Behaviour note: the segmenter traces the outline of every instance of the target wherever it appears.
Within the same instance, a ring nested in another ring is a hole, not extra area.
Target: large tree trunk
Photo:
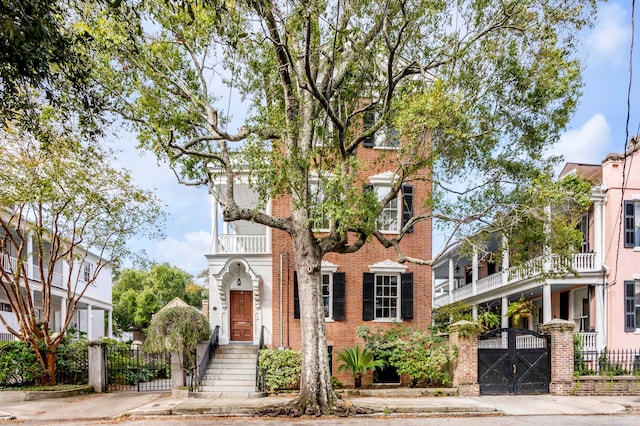
[[[333,413],[335,409],[335,398],[331,384],[331,379],[329,367],[325,319],[322,301],[321,284],[321,256],[313,240],[306,237],[294,239],[294,249],[299,290],[302,349],[302,367],[299,396],[296,401],[302,413],[308,415],[316,415]]]

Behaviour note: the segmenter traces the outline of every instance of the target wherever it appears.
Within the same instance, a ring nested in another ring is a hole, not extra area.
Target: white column
[[[272,228],[268,226],[266,228],[266,243],[265,252],[267,253],[271,253],[272,251]],[[272,213],[272,201],[270,198],[267,203],[266,209],[266,213],[269,215],[273,214]],[[434,282],[433,280],[432,283]]]
[[[544,209],[545,213],[545,219],[543,227],[544,231],[544,235],[543,256],[544,256],[543,271],[546,273],[550,272],[552,268],[551,260],[552,256],[552,251],[550,243],[551,241],[551,207],[546,205]],[[549,297],[549,305],[550,303],[550,295]],[[545,282],[545,286],[547,285]]]
[[[478,306],[474,304],[472,307],[472,315],[473,321],[477,322],[478,320]]]
[[[475,295],[477,294],[477,282],[479,274],[479,270],[478,272],[479,267],[478,254],[477,249],[474,248],[472,262],[472,294]]]
[[[603,232],[603,204],[602,199],[596,199],[594,203],[594,215],[593,238],[593,250],[595,254],[595,260],[594,269],[600,269],[604,262]]]
[[[92,305],[88,304],[87,307],[87,339],[90,341],[94,340],[93,339],[93,332],[92,328],[93,323],[92,310]]]
[[[507,296],[503,296],[501,302],[501,328],[508,328],[509,326],[509,322],[507,313],[508,309],[508,298]]]
[[[62,299],[61,297],[61,307],[60,319],[61,321],[60,326],[61,330],[66,320],[67,312],[67,299],[63,297]]]
[[[507,271],[510,266],[509,263],[510,262],[509,257],[509,249],[508,238],[506,234],[502,234],[502,284],[504,285],[508,284],[508,276]]]
[[[551,285],[545,281],[543,285],[543,324],[550,322],[552,319],[552,314],[551,291]]]
[[[218,203],[212,194],[211,196],[212,202],[212,245],[211,250],[212,254],[218,254],[219,250],[218,227]]]
[[[454,302],[453,298],[454,282],[454,270],[453,259],[449,257],[448,264],[448,282],[449,298],[449,302],[452,303]]]
[[[605,324],[605,303],[604,299],[605,285],[602,283],[595,285],[595,321],[596,341],[596,350],[600,351],[604,348],[605,344],[606,325]]]
[[[113,331],[113,326],[112,309],[109,309],[108,312],[108,325],[107,336],[110,340],[111,339],[113,338],[113,334],[112,329]]]
[[[30,230],[27,234],[27,262],[26,266],[27,270],[27,277],[32,279],[34,278],[33,269],[33,264],[34,266],[33,259],[33,234]]]

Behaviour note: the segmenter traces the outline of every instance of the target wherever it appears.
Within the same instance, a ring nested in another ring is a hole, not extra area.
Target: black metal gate
[[[171,361],[169,352],[159,354],[146,352],[139,348],[106,347],[107,391],[136,391],[140,392],[151,391],[171,391]]]
[[[551,373],[550,350],[550,336],[541,334],[525,329],[499,329],[490,331],[480,336],[478,342],[478,378],[480,385],[480,393],[485,395],[508,394],[533,394],[548,393]]]

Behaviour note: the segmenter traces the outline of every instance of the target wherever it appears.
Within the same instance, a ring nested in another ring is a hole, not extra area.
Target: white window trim
[[[373,186],[374,192],[379,201],[378,192],[378,188],[387,188],[390,190],[397,178],[397,175],[389,171],[387,171],[380,174],[370,177],[369,181]],[[400,232],[402,225],[402,195],[401,191],[398,191],[396,202],[396,211],[397,215],[396,220],[396,229],[379,229],[377,230],[383,234],[397,234]]]
[[[319,191],[321,189],[320,186],[321,181],[320,177],[316,172],[312,172],[309,178],[308,184],[309,188],[309,197],[315,197],[316,193],[311,191],[311,187],[312,185],[316,186]],[[321,233],[330,232],[330,228],[320,228],[316,228],[314,223],[313,231]],[[331,226],[332,219],[329,216],[328,221],[329,227]],[[324,192],[324,188],[322,188],[322,195],[325,196],[327,195]],[[331,176],[328,177],[331,178]]]
[[[388,259],[369,266],[369,271],[375,274],[374,281],[374,317],[373,322],[386,323],[401,323],[404,321],[401,317],[401,274],[407,271],[408,267]],[[387,276],[396,275],[397,277],[397,296],[396,317],[388,318],[378,318],[376,315],[376,305],[375,300],[377,297],[376,293],[377,279],[378,275],[389,275]]]
[[[338,266],[330,262],[323,260],[321,264],[321,275],[329,275],[329,316],[325,318],[325,322],[336,322],[333,318],[333,273],[337,272]]]

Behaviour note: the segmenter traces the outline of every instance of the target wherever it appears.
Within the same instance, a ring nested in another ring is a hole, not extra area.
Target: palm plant
[[[354,377],[355,388],[360,388],[361,386],[362,375],[369,370],[384,366],[384,361],[380,360],[374,360],[374,354],[365,347],[361,349],[359,345],[354,346],[356,347],[348,348],[338,352],[337,356],[341,364],[338,369],[338,371],[342,371],[347,370],[351,371]]]

